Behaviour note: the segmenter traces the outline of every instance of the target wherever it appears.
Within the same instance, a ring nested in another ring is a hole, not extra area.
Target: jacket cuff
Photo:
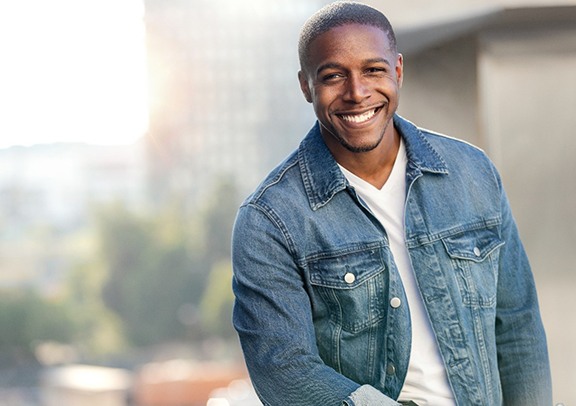
[[[361,385],[358,389],[351,393],[347,399],[343,401],[343,406],[369,406],[373,405],[388,406],[397,406],[401,405],[394,400],[386,396],[382,393],[373,387],[369,385]]]

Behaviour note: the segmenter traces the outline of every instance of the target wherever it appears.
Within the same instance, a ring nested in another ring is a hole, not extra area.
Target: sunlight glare
[[[48,2],[41,0],[9,1],[0,3],[0,52],[2,56],[0,67],[0,147],[58,142],[84,142],[94,144],[124,144],[133,142],[145,133],[148,122],[145,34],[143,21],[144,8],[141,0],[56,0]]]

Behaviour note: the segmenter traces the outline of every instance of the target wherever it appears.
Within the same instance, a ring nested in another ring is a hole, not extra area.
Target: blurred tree
[[[0,353],[14,356],[31,357],[34,351],[34,345],[41,341],[72,342],[77,330],[72,314],[72,310],[63,301],[47,300],[32,290],[4,291],[0,295]]]
[[[202,322],[207,334],[224,337],[232,337],[234,333],[231,322],[232,310],[234,298],[231,287],[232,277],[232,270],[230,261],[221,261],[212,267],[205,291],[204,292],[200,306]]]
[[[109,308],[116,312],[122,321],[127,339],[135,345],[142,346],[185,337],[186,329],[177,316],[182,305],[189,302],[194,296],[199,297],[204,280],[203,274],[193,271],[201,268],[201,263],[186,242],[185,228],[170,213],[148,218],[136,215],[119,206],[107,210],[100,218],[100,241],[103,259],[108,272],[108,277],[103,290],[104,301]]]
[[[200,314],[203,328],[207,334],[228,338],[235,335],[231,322],[232,309],[233,305],[231,251],[231,233],[237,209],[239,205],[237,187],[230,178],[221,178],[216,184],[214,192],[206,202],[202,214],[204,228],[206,261],[210,267],[210,272],[200,305]]]
[[[231,256],[230,250],[231,248],[230,239],[235,216],[239,205],[237,188],[231,179],[223,177],[217,182],[212,196],[206,200],[202,213],[205,232],[205,253],[207,261],[211,266],[225,260],[229,260]]]
[[[227,339],[233,335],[230,318],[232,304],[230,250],[230,235],[237,207],[236,189],[231,182],[224,180],[215,183],[215,192],[193,216],[187,215],[180,204],[166,207],[151,215],[139,215],[117,205],[109,207],[98,215],[101,256],[107,275],[103,290],[104,303],[120,317],[128,341],[137,346],[156,344],[163,341],[185,339],[199,340],[215,334]]]
[[[96,262],[92,261],[84,264],[79,264],[72,269],[67,284],[67,301],[70,307],[74,309],[73,314],[73,320],[78,329],[75,335],[74,343],[79,351],[91,356],[116,352],[124,347],[126,343],[121,332],[119,318],[105,306],[101,293],[105,275],[102,266]]]
[[[72,233],[44,231],[38,253],[52,261],[67,258],[57,264],[67,282],[48,298],[35,290],[3,290],[0,294],[0,361],[7,361],[6,357],[31,359],[38,344],[60,344],[86,359],[124,349],[126,345],[143,346],[175,340],[202,340],[216,336],[227,340],[234,335],[230,321],[232,304],[230,252],[230,234],[238,204],[236,187],[229,180],[214,181],[214,191],[192,215],[176,204],[151,213],[137,213],[119,204],[98,207],[95,219],[97,232],[87,227]]]

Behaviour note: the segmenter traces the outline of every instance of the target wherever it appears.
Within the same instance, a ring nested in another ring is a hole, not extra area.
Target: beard
[[[323,129],[329,134],[343,147],[347,150],[354,153],[364,153],[369,152],[375,149],[379,146],[383,139],[386,131],[388,127],[389,122],[384,128],[378,138],[374,141],[370,143],[365,143],[361,145],[353,145],[340,135],[338,131],[332,131],[328,128],[322,125]]]

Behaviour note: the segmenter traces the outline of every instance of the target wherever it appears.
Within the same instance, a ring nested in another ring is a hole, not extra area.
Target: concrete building
[[[256,184],[260,178],[291,150],[312,121],[312,113],[303,100],[296,85],[297,60],[295,47],[299,26],[323,2],[286,0],[239,2],[234,0],[186,1],[146,0],[146,22],[150,79],[150,129],[148,134],[151,195],[157,201],[182,197],[184,204],[194,206],[211,191],[218,179],[231,178],[244,194]]]

